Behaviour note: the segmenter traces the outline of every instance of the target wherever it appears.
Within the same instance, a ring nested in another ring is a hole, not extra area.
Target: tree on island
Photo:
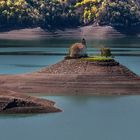
[[[76,43],[74,44],[70,47],[68,56],[65,58],[75,58],[73,59],[77,58],[80,58],[87,57],[87,53],[86,50],[87,52],[87,47],[86,40],[83,38],[81,41],[81,43]]]

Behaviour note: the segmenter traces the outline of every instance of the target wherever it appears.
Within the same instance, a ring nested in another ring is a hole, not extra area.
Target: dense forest
[[[107,25],[124,27],[128,27],[139,26],[140,24],[140,4],[139,0],[0,0],[0,28],[32,27],[36,27],[39,26],[43,28],[60,28],[81,26],[94,24],[95,25]]]

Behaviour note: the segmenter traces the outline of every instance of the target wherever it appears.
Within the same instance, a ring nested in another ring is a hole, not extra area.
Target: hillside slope
[[[71,28],[79,26],[96,24],[94,25],[108,25],[116,27],[120,26],[121,27],[125,27],[127,28],[132,27],[136,27],[140,25],[140,4],[139,0],[113,0],[115,1],[109,0],[1,0],[0,3],[0,30],[7,28],[10,29],[30,27],[38,27],[38,26],[43,28],[52,29],[61,28],[59,29],[67,28]]]

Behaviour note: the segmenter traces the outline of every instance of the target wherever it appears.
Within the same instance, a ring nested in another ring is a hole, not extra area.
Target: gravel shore
[[[140,77],[135,74],[124,66],[121,65],[115,61],[109,62],[94,62],[82,61],[79,59],[72,59],[68,60],[64,60],[56,64],[33,73],[28,74],[10,75],[1,75],[0,78],[0,88],[9,90],[21,93],[35,94],[54,95],[139,95],[140,93]]]

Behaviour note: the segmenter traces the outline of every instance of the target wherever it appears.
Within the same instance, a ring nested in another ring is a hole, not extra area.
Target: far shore
[[[43,29],[39,27],[35,28],[17,29],[12,30],[10,31],[6,31],[0,32],[0,39],[18,40],[29,40],[42,39],[46,39],[55,37],[60,38],[72,38],[76,39],[84,37],[87,39],[95,38],[100,39],[111,38],[116,37],[118,38],[126,36],[113,28],[109,26],[86,26],[84,27],[79,27],[71,29],[67,29],[61,30],[60,29],[52,31],[46,30]]]

